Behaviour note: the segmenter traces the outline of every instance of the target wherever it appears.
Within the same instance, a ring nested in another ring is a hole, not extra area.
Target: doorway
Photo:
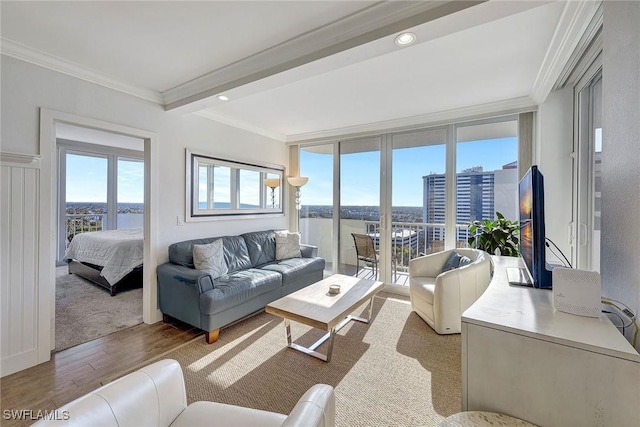
[[[143,305],[142,277],[144,208],[144,140],[99,130],[58,123],[56,127],[56,140],[58,180],[58,213],[55,304],[55,353],[80,344],[142,323]]]
[[[37,341],[37,359],[34,364],[42,363],[50,359],[50,353],[55,347],[55,298],[54,294],[56,241],[55,237],[57,228],[57,200],[56,127],[59,122],[85,128],[101,130],[127,136],[144,139],[144,237],[143,300],[143,322],[150,324],[161,320],[161,314],[157,307],[157,284],[153,273],[157,266],[157,255],[155,250],[150,249],[157,247],[157,214],[153,212],[158,199],[158,137],[156,133],[72,114],[40,108],[40,172],[43,178],[39,194],[40,218],[39,222],[40,234],[44,236],[51,236],[49,242],[45,241],[39,246],[40,267],[38,284]]]

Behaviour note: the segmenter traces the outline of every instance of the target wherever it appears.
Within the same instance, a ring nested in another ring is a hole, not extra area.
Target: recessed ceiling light
[[[230,99],[227,96],[223,95],[219,95],[217,98],[222,101],[227,101]]]
[[[406,32],[402,33],[395,38],[395,44],[399,46],[406,46],[412,44],[416,39],[416,37],[414,33]]]

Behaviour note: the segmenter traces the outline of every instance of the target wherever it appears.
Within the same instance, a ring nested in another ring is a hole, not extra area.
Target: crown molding
[[[33,168],[39,168],[40,164],[40,156],[36,155],[18,153],[4,152],[0,152],[0,163],[4,166],[15,166]]]
[[[79,79],[99,85],[159,104],[164,106],[164,99],[161,93],[153,90],[137,87],[114,79],[70,61],[57,57],[2,37],[0,51],[4,55],[11,57],[55,71],[75,77]]]
[[[543,103],[562,74],[566,64],[571,60],[574,51],[579,44],[585,31],[589,26],[600,7],[601,1],[585,0],[567,1],[538,73],[529,97],[537,104]]]
[[[244,121],[231,118],[206,109],[193,113],[193,114],[212,120],[250,132],[283,142],[286,142],[286,136],[277,132],[269,130],[256,126]]]
[[[317,142],[327,140],[333,140],[344,137],[355,137],[366,136],[383,132],[398,131],[449,124],[455,121],[462,121],[477,120],[494,116],[498,114],[503,115],[514,114],[537,110],[537,106],[528,96],[511,99],[437,112],[396,119],[382,121],[366,124],[308,133],[288,135],[286,141],[288,145],[303,142]]]
[[[163,92],[167,110],[172,110],[276,74],[395,33],[448,15],[484,2],[486,0],[476,1],[393,2],[378,2],[367,8],[324,26],[310,31],[287,41]]]

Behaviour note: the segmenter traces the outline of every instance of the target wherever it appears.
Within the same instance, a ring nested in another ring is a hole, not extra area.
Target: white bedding
[[[135,268],[142,265],[144,253],[143,242],[143,229],[123,229],[121,230],[113,230],[81,233],[74,236],[65,254],[65,259],[72,259],[82,262],[94,264],[103,267],[101,274],[111,285],[115,284]]]

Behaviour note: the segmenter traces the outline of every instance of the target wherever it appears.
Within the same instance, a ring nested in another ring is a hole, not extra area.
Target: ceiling
[[[594,9],[592,2],[499,1],[370,2],[372,1],[307,1],[23,2],[1,1],[2,53],[74,75],[162,104],[174,114],[194,113],[285,141],[292,141],[427,121],[441,113],[488,105],[496,107],[535,105],[551,91],[553,76],[572,52]],[[395,36],[405,28],[417,34],[416,44],[400,48],[393,43]],[[217,94],[226,94],[230,101],[219,101]]]

